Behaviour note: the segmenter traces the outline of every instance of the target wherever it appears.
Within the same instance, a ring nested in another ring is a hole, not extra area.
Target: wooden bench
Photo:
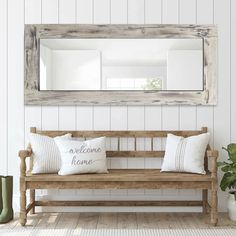
[[[160,172],[160,169],[110,169],[108,174],[88,174],[65,176],[60,176],[57,174],[37,174],[33,175],[27,172],[26,162],[26,158],[32,156],[32,151],[29,144],[28,149],[18,152],[21,159],[20,172],[20,223],[23,227],[26,224],[28,212],[35,213],[35,206],[201,206],[205,215],[209,210],[210,214],[210,221],[212,225],[217,225],[217,162],[218,152],[211,150],[209,145],[205,153],[205,169],[207,174],[203,175],[188,173],[180,173]],[[202,190],[202,199],[198,201],[105,201],[35,201],[35,189],[198,189]],[[36,131],[36,128],[31,128],[31,132],[53,137],[67,133],[72,133],[73,137],[79,137],[84,139],[105,136],[117,144],[115,150],[111,150],[107,151],[107,157],[112,158],[163,158],[164,154],[164,150],[157,150],[155,143],[159,140],[166,138],[167,134],[170,133],[186,137],[207,132],[205,127],[200,130],[188,131],[97,131]],[[121,140],[129,138],[129,142],[133,141],[133,151],[121,149]],[[149,145],[149,150],[139,150],[138,143],[141,138],[145,138],[146,146]],[[30,202],[26,207],[26,190],[30,189]],[[211,171],[208,170],[208,157],[211,161]],[[210,203],[208,203],[208,189],[211,192]]]

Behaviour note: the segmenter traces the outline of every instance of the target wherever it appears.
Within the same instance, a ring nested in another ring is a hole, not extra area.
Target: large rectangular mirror
[[[140,90],[161,90],[198,91],[203,90],[203,39],[187,39],[185,38],[171,39],[107,39],[95,38],[97,39],[40,39],[40,90]]]
[[[179,104],[216,105],[216,88],[217,34],[216,27],[212,25],[25,25],[25,104],[32,105],[137,105]]]

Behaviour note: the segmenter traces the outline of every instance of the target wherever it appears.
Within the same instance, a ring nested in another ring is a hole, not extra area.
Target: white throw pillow
[[[209,142],[210,135],[211,134],[207,133],[202,134],[185,138],[180,136],[177,136],[172,134],[168,134],[167,138],[165,154],[162,166],[161,171],[188,172],[202,174],[206,173],[204,169],[204,154],[206,149]]]
[[[67,134],[63,136],[58,136],[54,138],[33,133],[29,133],[29,138],[31,146],[33,153],[33,164],[31,173],[33,174],[44,173],[55,173],[59,171],[61,164],[60,152],[55,142],[55,140],[62,139],[70,139],[72,135],[71,134]]]
[[[108,173],[107,169],[106,160],[106,137],[101,137],[99,138],[84,141],[72,140],[67,140],[57,139],[56,142],[61,154],[62,163],[60,171],[57,173],[60,175],[67,175],[87,173]]]

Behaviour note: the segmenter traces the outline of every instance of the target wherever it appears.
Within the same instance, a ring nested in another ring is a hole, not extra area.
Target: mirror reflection
[[[202,39],[139,39],[111,39],[92,38],[88,39],[40,39],[40,90],[203,90],[203,44]]]

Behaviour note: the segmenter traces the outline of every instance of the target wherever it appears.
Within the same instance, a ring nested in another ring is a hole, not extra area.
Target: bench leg
[[[20,214],[19,221],[22,226],[25,226],[27,220],[26,207],[26,192],[25,190],[21,190],[20,195]]]
[[[202,192],[202,204],[203,202],[202,210],[203,214],[207,214],[207,206],[206,205],[208,201],[208,190],[207,189],[203,189]]]
[[[218,221],[218,214],[217,207],[218,203],[217,196],[217,190],[213,187],[211,191],[211,212],[210,216],[211,220],[211,224],[214,226],[216,226]],[[213,185],[214,187],[214,184]]]
[[[30,189],[30,203],[34,203],[35,201],[35,189]],[[35,214],[35,205],[30,211],[31,214]]]

